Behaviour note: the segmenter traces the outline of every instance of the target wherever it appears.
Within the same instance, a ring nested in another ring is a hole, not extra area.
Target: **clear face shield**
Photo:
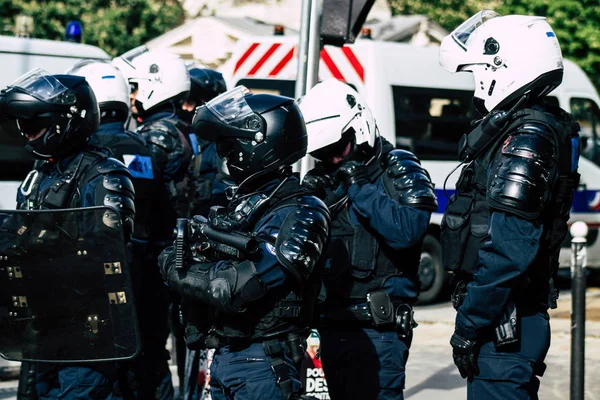
[[[19,78],[16,82],[8,87],[18,89],[41,101],[48,103],[60,105],[76,105],[76,96],[74,92],[67,88],[53,76],[41,69],[35,69]]]
[[[206,104],[206,108],[225,125],[239,130],[243,130],[251,132],[257,132],[261,130],[262,126],[262,118],[253,111],[246,101],[245,96],[251,93],[245,86],[239,86],[231,90],[218,96]]]
[[[455,29],[447,36],[443,40],[440,47],[440,52],[439,61],[442,67],[450,72],[457,72],[461,65],[470,64],[472,60],[467,59],[468,46],[468,42],[474,32],[486,22],[494,18],[501,17],[500,14],[492,10],[482,10],[464,22]]]

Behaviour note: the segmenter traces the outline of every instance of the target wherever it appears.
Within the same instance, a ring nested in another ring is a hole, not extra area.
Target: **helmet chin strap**
[[[239,185],[233,185],[228,187],[226,191],[226,196],[228,200],[233,200],[241,188],[248,185],[252,181],[261,176],[271,173],[278,175],[284,178],[284,181],[287,181],[292,174],[292,170],[291,166],[284,165],[273,171],[258,171],[244,179]]]

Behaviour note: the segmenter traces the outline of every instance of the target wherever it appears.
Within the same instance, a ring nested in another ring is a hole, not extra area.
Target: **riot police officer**
[[[201,139],[190,129],[196,107],[203,105],[226,91],[226,84],[221,73],[213,70],[200,68],[193,64],[188,66],[191,84],[189,95],[179,111],[180,118],[189,125],[188,137],[194,154],[194,158],[187,175],[187,185],[181,185],[179,197],[183,197],[185,205],[185,216],[202,215],[207,216],[211,205],[225,206],[227,202],[225,191],[226,186],[225,177],[220,168],[223,162],[217,155],[215,143]],[[177,350],[178,374],[181,382],[180,389],[183,399],[196,399],[202,396],[204,387],[199,387],[198,377],[200,373],[201,361],[207,358],[206,350],[187,350],[183,338],[183,329],[178,312],[174,312],[174,317],[172,321]],[[174,307],[172,311],[178,311],[178,307]],[[181,299],[174,301],[180,303]]]
[[[159,253],[170,241],[177,216],[181,215],[183,204],[177,193],[182,191],[178,187],[185,178],[193,155],[191,146],[186,136],[187,128],[177,115],[179,108],[188,95],[190,88],[190,79],[184,62],[178,55],[161,51],[146,51],[127,62],[128,82],[136,86],[136,91],[131,109],[139,124],[136,133],[145,139],[162,176],[166,189],[158,193],[161,213],[155,213],[154,218],[160,232],[150,246],[149,256],[154,266]],[[169,310],[171,302],[171,296],[168,289],[163,283],[159,273],[155,271],[150,280],[143,285],[148,314],[140,316],[141,320],[147,319],[149,329],[143,333],[143,351],[135,364],[141,369],[137,374],[146,377],[146,381],[153,380],[152,384],[146,386],[149,394],[157,393],[157,398],[170,399],[174,395],[168,363],[169,355],[166,349],[166,344],[169,334]]]
[[[189,215],[207,215],[211,205],[225,205],[226,201],[225,194],[226,185],[223,181],[223,176],[219,174],[219,166],[221,162],[217,154],[215,143],[198,139],[197,135],[191,131],[191,124],[196,108],[206,103],[226,91],[226,84],[221,73],[213,70],[198,68],[195,64],[187,67],[191,83],[189,95],[179,111],[179,115],[183,121],[190,125],[188,136],[194,153],[194,159],[189,176],[189,193],[186,197],[189,204]]]
[[[467,20],[443,40],[440,50],[440,64],[451,72],[470,71],[475,79],[474,107],[483,117],[459,143],[459,159],[466,164],[457,183],[457,191],[451,198],[442,222],[443,263],[446,269],[455,272],[457,284],[452,300],[457,311],[455,332],[450,341],[454,360],[462,377],[468,379],[467,394],[469,399],[496,398],[500,392],[505,399],[537,398],[539,379],[545,368],[544,360],[550,344],[548,307],[556,307],[557,292],[554,286],[560,246],[566,234],[573,193],[578,184],[579,128],[572,116],[557,107],[544,104],[544,97],[562,82],[563,61],[556,35],[543,17],[513,15],[501,16],[492,10],[484,10]]]
[[[172,288],[188,299],[213,307],[217,312],[209,335],[204,335],[208,345],[216,348],[211,368],[211,391],[214,399],[250,399],[258,396],[271,399],[298,398],[301,388],[295,363],[301,360],[304,352],[303,339],[308,333],[308,320],[320,283],[316,267],[329,233],[329,215],[326,207],[318,198],[306,194],[289,166],[305,155],[307,142],[306,130],[299,108],[292,98],[263,94],[251,94],[245,87],[237,87],[197,109],[193,125],[196,132],[203,139],[215,141],[219,155],[226,158],[229,171],[238,188],[227,207],[213,210],[207,223],[199,224],[197,229],[208,239],[209,232],[219,231],[224,236],[238,232],[235,236],[258,241],[259,245],[229,259],[219,254],[210,261],[199,262],[198,249],[207,248],[206,244],[192,247],[196,252],[184,260],[184,268],[177,268],[178,257],[174,247],[165,250],[159,260],[163,275]],[[220,241],[210,237],[208,248],[218,249]],[[193,345],[192,338],[188,337],[188,345]]]
[[[98,127],[100,116],[97,101],[91,88],[83,77],[64,75],[51,75],[37,68],[0,93],[0,114],[15,121],[21,133],[28,141],[27,146],[38,161],[19,188],[17,196],[18,208],[22,210],[54,210],[108,205],[117,211],[127,239],[133,231],[135,214],[134,193],[130,172],[121,162],[89,147],[88,140]],[[85,364],[81,363],[49,364],[24,363],[19,395],[32,398],[34,385],[39,398],[77,398],[104,399],[112,396],[116,370],[111,362]],[[60,320],[61,316],[50,317],[53,310],[40,311],[40,303],[29,298],[29,316],[38,316],[35,330],[45,334],[41,339],[47,347],[40,344],[36,351],[43,353],[30,355],[30,359],[43,359],[55,350],[60,353],[53,359],[85,359],[87,354],[71,354],[84,349],[76,349],[78,340],[72,340],[70,350],[52,348],[54,330],[59,330],[59,341],[66,342],[74,338],[87,338],[95,349],[91,352],[106,350],[99,341],[94,344],[96,335],[102,334],[103,328],[93,325],[93,319],[90,315],[89,332],[64,332],[65,327],[71,320]],[[83,218],[94,214],[93,210],[88,213],[70,213],[78,216],[68,225],[57,222],[70,217],[68,212],[66,217],[51,216],[38,219],[38,239],[30,245],[42,246],[42,237],[49,236],[47,243],[51,244],[63,237],[73,238],[73,232]],[[61,308],[58,312],[63,316],[75,316],[93,302],[94,292],[90,290],[80,301],[88,305],[70,303],[73,309]],[[104,217],[84,220],[88,230],[101,230],[106,226],[121,226],[104,213]],[[46,293],[48,304],[56,300],[51,293],[55,290],[60,290],[60,276],[48,277],[47,284],[59,286],[40,289],[41,294]],[[34,224],[24,223],[19,232],[36,229]],[[50,233],[54,226],[62,225],[61,232]],[[89,267],[81,258],[79,268]],[[84,284],[83,275],[66,279],[78,279]],[[66,262],[59,267],[64,272],[68,266]],[[101,303],[108,304],[105,292]],[[49,227],[40,228],[45,220]],[[138,327],[134,319],[130,327]],[[113,336],[109,333],[112,339],[117,340],[118,333]],[[119,322],[103,320],[106,324]],[[50,321],[50,325],[43,324],[43,320]],[[9,232],[4,224],[2,231]],[[102,250],[111,253],[110,248]],[[100,359],[104,354],[96,354]],[[78,330],[82,325],[75,325]],[[83,286],[81,292],[86,293]]]
[[[185,136],[185,130],[177,113],[182,103],[186,99],[190,89],[190,80],[184,61],[178,56],[169,52],[149,51],[138,56],[132,60],[131,65],[135,70],[135,74],[129,78],[129,82],[137,84],[137,93],[134,100],[135,114],[140,122],[137,131],[147,142],[159,167],[163,173],[165,182],[169,188],[169,193],[172,198],[176,198],[176,191],[175,184],[183,179],[191,160],[192,154],[191,146]]]
[[[348,85],[336,80],[328,80],[316,85],[301,99],[300,106],[306,121],[308,134],[308,152],[321,163],[304,177],[303,185],[316,189],[320,188],[332,215],[331,239],[323,278],[326,290],[326,300],[321,313],[321,357],[331,399],[365,398],[392,399],[402,398],[405,379],[405,367],[412,338],[413,318],[412,306],[417,299],[420,288],[418,274],[421,246],[428,226],[431,213],[438,208],[430,177],[413,154],[403,150],[395,150],[394,146],[379,136],[376,122],[365,100]]]
[[[90,141],[90,145],[110,151],[114,157],[125,163],[131,173],[136,196],[135,200],[136,214],[135,225],[132,237],[132,269],[137,311],[140,318],[140,330],[143,338],[157,329],[153,315],[157,311],[151,308],[154,291],[144,289],[151,281],[156,281],[158,272],[156,262],[149,255],[149,246],[163,234],[156,225],[154,216],[161,212],[157,198],[164,189],[161,173],[152,158],[152,153],[143,138],[136,134],[125,130],[124,124],[129,115],[129,85],[118,69],[109,63],[91,60],[84,60],[73,67],[68,73],[72,75],[84,76],[95,93],[100,109],[100,126]],[[147,363],[145,352],[135,363],[135,369],[139,398],[145,398],[153,392],[152,379],[148,377],[149,372],[140,366]],[[134,389],[124,385],[129,367],[121,369],[122,391]]]

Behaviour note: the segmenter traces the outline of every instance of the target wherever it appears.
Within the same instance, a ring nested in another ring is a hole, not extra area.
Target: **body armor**
[[[212,331],[219,337],[225,339],[262,340],[288,333],[306,330],[309,325],[321,282],[317,272],[320,255],[325,245],[329,230],[329,216],[326,206],[317,198],[307,195],[295,179],[286,182],[269,195],[259,192],[229,206],[227,214],[220,218],[220,225],[230,224],[242,232],[254,232],[256,224],[276,212],[288,212],[277,237],[261,238],[289,275],[292,283],[275,290],[267,290],[257,274],[251,257],[226,262],[216,271],[213,263],[195,264],[183,273],[171,268],[169,274],[180,274],[173,279],[167,278],[171,286],[194,302],[186,310],[188,326],[186,330],[188,346],[192,348],[202,347],[204,335],[207,330],[207,321],[212,321]],[[207,310],[206,302],[218,310],[216,315]],[[174,257],[165,262],[175,262]]]
[[[569,114],[557,108],[535,106],[517,111],[509,122],[498,131],[494,139],[484,144],[477,154],[463,170],[457,184],[456,193],[452,195],[441,225],[444,269],[468,276],[472,274],[478,260],[479,249],[488,236],[490,214],[494,210],[509,213],[525,219],[536,221],[543,225],[542,241],[538,255],[530,267],[525,288],[533,287],[534,291],[529,290],[527,295],[548,306],[555,307],[556,294],[552,284],[558,269],[558,258],[560,247],[568,231],[567,223],[574,193],[578,185],[577,161],[579,154],[579,127]]]
[[[369,293],[382,289],[386,280],[393,276],[402,276],[418,283],[418,269],[420,257],[420,243],[409,248],[399,250],[393,249],[365,224],[353,224],[347,207],[339,207],[332,217],[331,241],[327,256],[327,272],[324,278],[327,289],[327,310],[347,307],[353,304],[366,302]],[[402,150],[394,150],[391,144],[379,138],[382,148],[380,157],[369,164],[370,180],[373,184],[381,178],[387,195],[400,204],[430,211],[438,210],[433,185],[427,172],[421,166],[419,161],[412,153]],[[413,303],[415,299],[395,299]],[[333,314],[340,314],[337,310]]]

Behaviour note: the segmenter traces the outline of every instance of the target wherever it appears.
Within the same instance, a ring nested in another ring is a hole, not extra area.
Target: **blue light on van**
[[[546,32],[547,37],[555,37],[555,33],[553,32]]]
[[[82,25],[80,21],[68,21],[65,32],[65,40],[71,42],[80,43],[82,42],[83,30]]]
[[[115,79],[115,75],[105,75],[107,76],[102,76],[101,79]]]

